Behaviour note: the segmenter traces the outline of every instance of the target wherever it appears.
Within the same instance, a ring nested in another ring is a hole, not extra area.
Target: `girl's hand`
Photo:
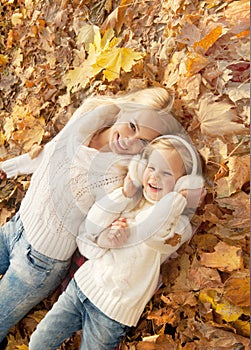
[[[7,177],[6,173],[2,170],[0,168],[0,181],[2,181],[6,179]]]
[[[136,194],[139,189],[133,182],[130,177],[129,174],[127,174],[124,180],[123,189],[123,193],[125,197],[131,198]]]
[[[97,240],[97,244],[102,247],[105,248],[118,248],[122,246],[127,240],[129,236],[129,231],[126,220],[125,218],[120,218],[112,223],[111,227],[107,230],[103,231],[100,235]]]
[[[187,199],[187,208],[195,209],[200,206],[203,202],[206,196],[207,192],[205,188],[203,187],[201,188],[190,190],[181,190],[180,193],[181,194]]]

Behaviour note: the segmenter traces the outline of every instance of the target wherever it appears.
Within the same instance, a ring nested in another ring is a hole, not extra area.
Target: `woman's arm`
[[[9,159],[0,163],[0,169],[5,173],[7,178],[10,178],[18,175],[27,174],[31,174],[37,169],[43,158],[44,152],[44,148],[37,157],[33,159],[30,157],[29,153],[26,153],[22,155]]]

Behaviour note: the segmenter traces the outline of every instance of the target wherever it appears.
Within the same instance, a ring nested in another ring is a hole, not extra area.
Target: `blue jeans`
[[[49,258],[34,250],[25,238],[25,234],[19,214],[18,212],[10,221],[0,228],[0,275],[3,275],[0,281],[0,342],[8,333],[9,329],[17,323],[37,304],[50,294],[60,283],[67,272],[70,261],[61,261]]]
[[[76,331],[82,329],[82,337],[80,350],[113,350],[121,341],[129,328],[110,318],[103,313],[97,308],[91,302],[81,291],[73,278],[69,284],[65,292],[61,294],[58,300],[37,327],[30,340],[29,350],[54,350],[58,349],[63,341],[71,336]]]

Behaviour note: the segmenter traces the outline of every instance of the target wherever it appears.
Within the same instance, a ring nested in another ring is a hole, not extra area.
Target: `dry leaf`
[[[231,105],[227,102],[221,101],[216,102],[214,96],[207,94],[200,99],[199,108],[197,113],[198,119],[200,123],[200,128],[202,133],[208,135],[217,136],[221,136],[234,133],[237,134],[242,132],[245,128],[243,124],[239,124],[233,121],[237,116]]]
[[[200,260],[202,265],[220,270],[221,271],[225,271],[229,272],[240,269],[243,265],[243,261],[242,252],[241,248],[236,247],[232,246],[220,241],[215,247],[215,252],[211,253],[201,253],[200,256],[201,260]]]
[[[224,288],[224,297],[229,300],[232,304],[242,307],[247,307],[247,309],[250,305],[250,280],[249,271],[245,272],[238,272],[232,275],[231,276],[225,283]]]
[[[216,180],[216,186],[217,198],[221,198],[228,197],[234,193],[240,191],[242,187],[245,183],[249,182],[250,176],[250,155],[245,155],[243,156],[235,156],[229,157],[226,165],[228,169],[228,176],[223,177]]]

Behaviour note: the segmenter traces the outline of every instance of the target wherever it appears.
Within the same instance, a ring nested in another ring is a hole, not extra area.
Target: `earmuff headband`
[[[173,139],[177,140],[183,144],[186,147],[190,154],[192,159],[192,170],[191,175],[196,175],[198,170],[198,161],[195,152],[192,147],[186,140],[179,136],[175,135],[163,135],[154,139],[154,141],[156,141],[162,139]]]

